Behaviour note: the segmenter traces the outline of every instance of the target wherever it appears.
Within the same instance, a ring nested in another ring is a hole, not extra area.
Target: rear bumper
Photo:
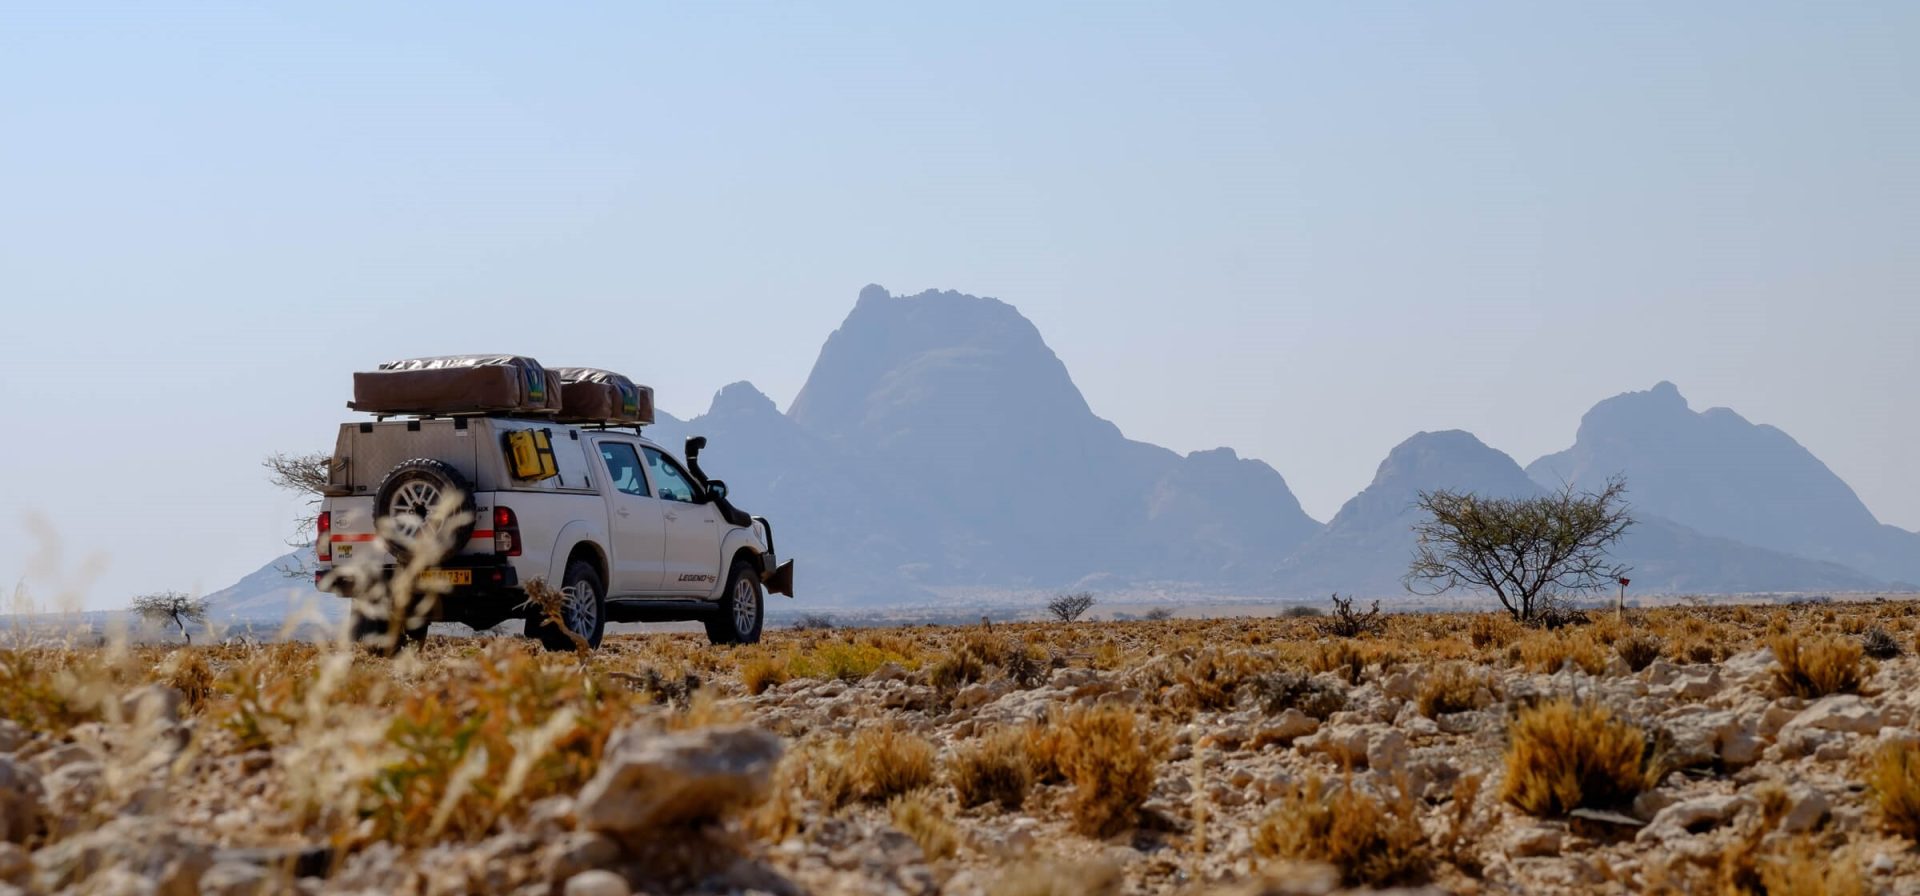
[[[520,588],[517,570],[494,556],[478,555],[451,557],[434,568],[440,570],[468,572],[470,579],[469,583],[452,585],[443,596],[456,598],[464,596],[491,596],[506,592],[517,592]],[[343,597],[355,597],[358,589],[365,584],[348,575],[335,575],[334,568],[315,571],[314,584],[317,589]],[[379,581],[383,583],[390,581],[397,568],[394,564],[385,564],[379,571]]]

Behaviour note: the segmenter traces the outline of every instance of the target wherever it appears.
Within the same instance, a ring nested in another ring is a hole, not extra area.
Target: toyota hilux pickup
[[[353,635],[365,642],[391,631],[395,638],[422,639],[430,621],[460,622],[480,631],[514,618],[526,619],[526,633],[554,651],[599,646],[608,622],[700,621],[715,644],[755,643],[763,633],[765,593],[792,595],[793,563],[778,561],[771,523],[730,505],[724,481],[706,478],[697,461],[704,438],[687,439],[685,462],[632,429],[499,416],[450,416],[345,423],[340,427],[317,524],[315,584],[354,601]],[[428,600],[409,600],[401,593],[428,595]]]

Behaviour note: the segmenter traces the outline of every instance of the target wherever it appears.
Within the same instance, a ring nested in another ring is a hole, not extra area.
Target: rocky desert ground
[[[974,894],[1451,892],[1460,893],[1920,893],[1919,603],[1875,603],[1651,609],[1537,629],[1498,615],[1224,619],[772,632],[755,647],[715,648],[693,635],[618,636],[594,654],[546,654],[518,637],[434,638],[391,659],[345,646],[280,643],[175,648],[45,645],[0,651],[0,893],[452,893],[599,894],[696,892]]]

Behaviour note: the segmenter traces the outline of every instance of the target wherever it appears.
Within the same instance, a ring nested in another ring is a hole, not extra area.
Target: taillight
[[[316,548],[317,559],[322,562],[331,562],[331,511],[321,511],[318,515],[316,522],[317,527]]]
[[[521,552],[521,541],[515,514],[511,509],[503,506],[497,506],[494,511],[493,527],[494,549],[497,554],[508,556],[519,556]]]

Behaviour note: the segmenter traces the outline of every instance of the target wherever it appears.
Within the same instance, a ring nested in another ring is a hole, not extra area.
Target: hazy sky
[[[282,551],[297,501],[268,489],[257,465],[267,451],[329,448],[356,370],[399,355],[514,350],[549,362],[611,366],[656,385],[663,409],[691,416],[726,382],[749,378],[785,407],[860,287],[947,288],[1009,300],[1037,323],[1098,411],[1132,436],[1186,451],[1226,444],[1274,464],[1321,520],[1366,483],[1388,448],[1418,429],[1467,428],[1523,463],[1570,444],[1580,414],[1597,399],[1671,378],[1691,400],[1783,427],[1830,464],[1885,521],[1920,529],[1920,3],[1327,4],[723,4],[347,4],[95,8],[74,2],[0,8],[0,552],[0,588],[24,578],[42,603],[75,589],[100,608],[147,589],[214,590]]]

